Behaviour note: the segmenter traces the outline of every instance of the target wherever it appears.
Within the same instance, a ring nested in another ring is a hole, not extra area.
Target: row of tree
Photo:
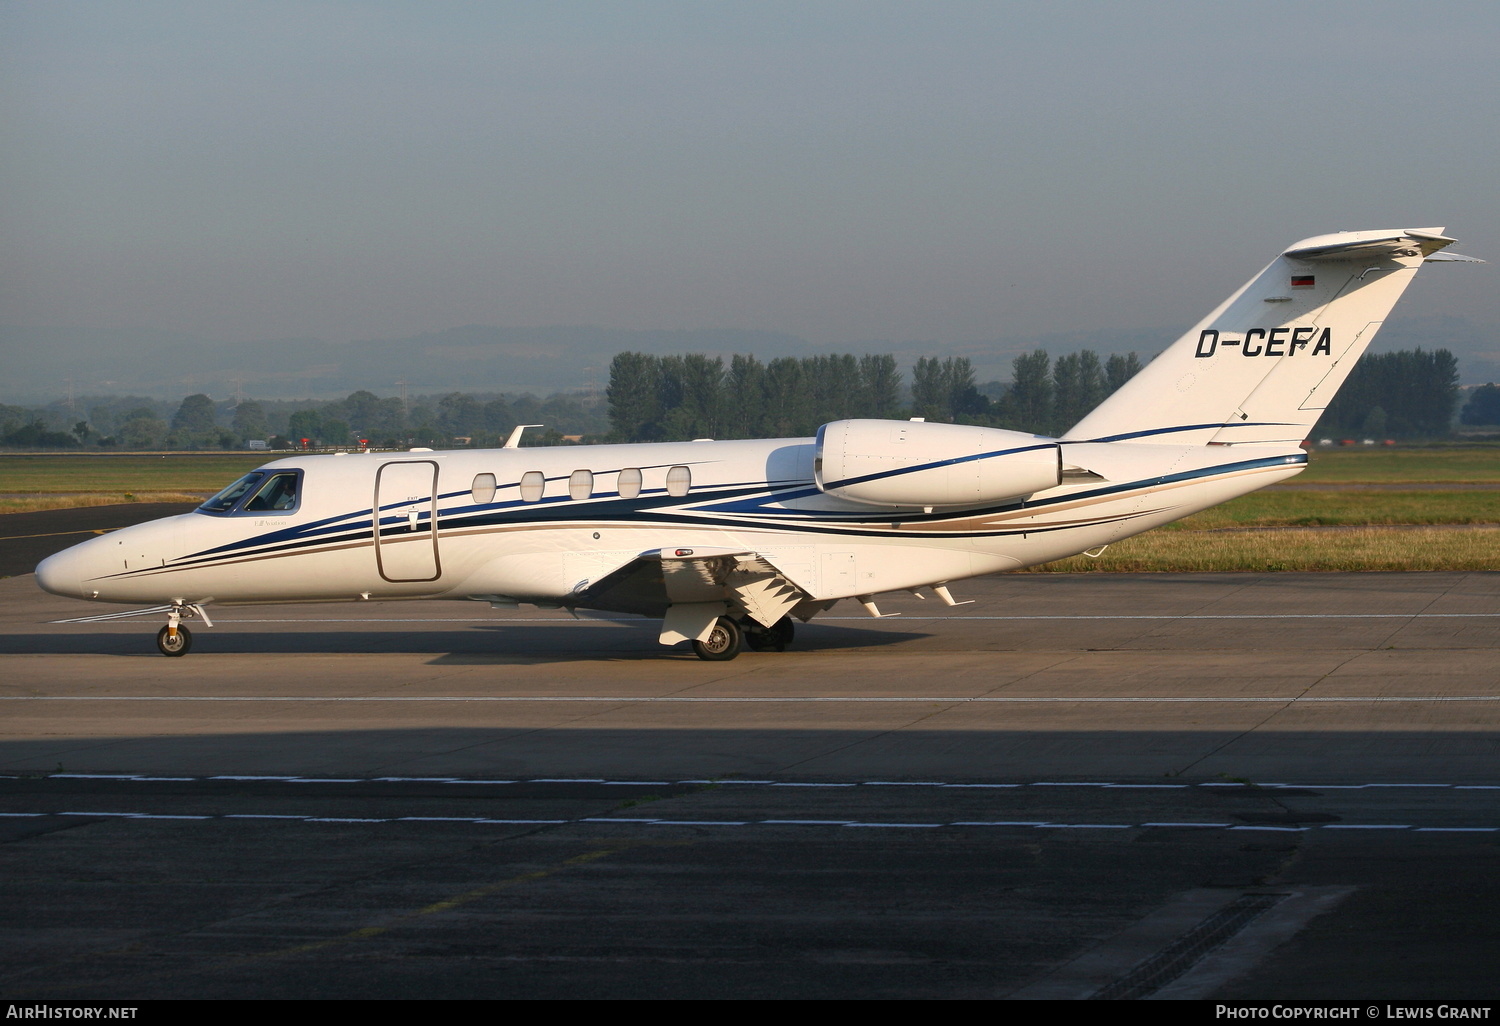
[[[789,357],[763,363],[752,356],[733,355],[727,369],[722,358],[695,354],[668,357],[625,351],[612,360],[607,397],[612,439],[623,441],[681,440],[701,437],[720,438],[785,437],[807,435],[823,422],[849,417],[891,418],[903,415],[903,383],[894,358],[890,355]]]
[[[1141,365],[1135,354],[1111,356],[1106,363],[1090,350],[1061,357],[1053,364],[1046,351],[1039,351],[1016,358],[1014,381],[1007,387],[995,381],[979,387],[971,361],[965,357],[918,359],[909,393],[893,356],[845,354],[776,359],[764,364],[752,356],[734,355],[727,366],[721,358],[697,354],[662,356],[633,352],[619,353],[612,362],[607,394],[612,438],[621,441],[683,440],[698,437],[727,438],[810,436],[822,423],[847,418],[922,418],[934,421],[971,423],[1047,433],[1065,430],[1137,372]]]
[[[1460,415],[1460,422],[1465,425],[1482,426],[1500,426],[1500,386],[1492,382],[1474,389],[1471,393]]]
[[[1378,438],[1440,438],[1449,434],[1460,394],[1457,358],[1447,349],[1428,351],[1417,349],[1362,356],[1314,429],[1316,435],[1339,435]]]
[[[535,445],[571,436],[622,441],[808,436],[822,423],[845,418],[907,418],[978,424],[1057,435],[1070,427],[1141,369],[1135,353],[1103,359],[1087,350],[1052,359],[1040,349],[1014,359],[1012,382],[978,385],[968,358],[923,358],[915,364],[909,389],[892,355],[830,355],[762,361],[739,354],[729,360],[697,354],[658,356],[627,351],[613,358],[606,405],[584,394],[561,394],[548,397],[459,393],[419,397],[411,403],[361,390],[334,402],[215,402],[203,394],[188,396],[175,408],[141,397],[100,399],[84,420],[71,420],[74,409],[0,406],[0,445],[31,448],[241,448],[249,439],[342,446],[366,439],[376,446],[499,444],[517,423],[543,423],[550,430],[527,437]],[[1438,439],[1449,433],[1459,395],[1456,359],[1449,350],[1413,350],[1363,356],[1315,429],[1317,435]],[[1460,418],[1467,424],[1500,424],[1500,387],[1490,384],[1474,390]]]

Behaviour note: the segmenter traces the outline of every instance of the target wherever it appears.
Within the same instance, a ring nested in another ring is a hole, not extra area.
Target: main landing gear
[[[707,661],[726,661],[735,659],[744,644],[755,651],[784,651],[794,638],[794,625],[789,617],[784,617],[769,629],[748,617],[742,622],[727,616],[718,618],[705,641],[692,641],[693,649],[700,659]]]
[[[718,618],[706,639],[693,641],[692,646],[699,658],[708,661],[726,661],[734,659],[740,653],[743,636],[743,632],[739,624],[732,618],[726,616]]]
[[[755,651],[773,650],[779,652],[784,651],[793,640],[795,632],[794,623],[790,617],[784,617],[768,629],[751,620],[747,620],[745,627],[745,640],[748,647]]]
[[[180,622],[186,618],[201,618],[206,626],[213,627],[212,622],[200,604],[193,603],[174,602],[169,612],[167,625],[161,628],[157,635],[156,641],[159,651],[164,655],[172,657],[184,656],[192,648],[192,633]]]

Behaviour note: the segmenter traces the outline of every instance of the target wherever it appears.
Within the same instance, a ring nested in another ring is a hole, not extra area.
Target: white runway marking
[[[1331,619],[1381,619],[1394,618],[1413,619],[1436,618],[1500,618],[1500,612],[1481,612],[1477,613],[1336,613],[1316,614],[1296,613],[1274,614],[1181,614],[1037,615],[1006,616],[990,615],[928,616],[921,619],[965,620],[1042,621],[1073,620],[1089,621],[1108,620],[1190,620]],[[819,620],[861,620],[869,617],[818,617]]]
[[[0,701],[156,702],[281,703],[582,703],[605,704],[1025,704],[1280,704],[1500,702],[1500,694],[1489,695],[1431,696],[1291,696],[1284,697],[1132,696],[1071,697],[1049,696],[772,696],[759,697],[701,696],[560,696],[556,695],[498,696],[243,696],[1,695]]]
[[[926,620],[985,621],[1059,621],[1238,620],[1412,619],[1463,618],[1500,618],[1500,612],[1444,613],[1335,613],[1313,614],[1302,613],[1264,614],[1160,614],[982,615],[946,615],[915,612],[907,622]],[[584,625],[614,623],[648,623],[649,617],[598,617],[585,615],[576,619],[559,617],[463,617],[441,618],[414,617],[398,618],[356,617],[342,618],[219,618],[215,623],[272,624],[361,623],[460,623]],[[160,615],[170,607],[163,607],[47,621],[52,624],[97,623],[134,617]],[[817,622],[856,622],[873,619],[867,616],[822,616]]]
[[[41,777],[0,774],[0,779],[51,780],[107,780],[126,783],[169,781],[178,782],[274,782],[316,784],[416,783],[503,786],[534,784],[591,784],[617,786],[680,786],[684,785],[830,787],[883,787],[896,786],[956,789],[1014,789],[1030,787],[1091,787],[1106,790],[1217,788],[1251,788],[1265,790],[1341,790],[1417,788],[1484,791],[1500,789],[1500,784],[1461,784],[1438,782],[1370,782],[1343,784],[1219,781],[1176,784],[1143,784],[1131,782],[1074,782],[1044,781],[991,783],[919,781],[779,781],[767,779],[716,778],[696,778],[671,781],[592,778],[546,778],[482,779],[437,776],[425,777],[328,778],[291,775],[255,775],[227,774],[196,777],[160,777],[136,774],[51,773]]]
[[[1401,824],[1326,824],[1299,826],[1263,825],[1233,825],[1221,823],[1118,823],[1038,821],[923,821],[913,822],[834,819],[768,819],[755,821],[685,820],[662,818],[612,817],[582,817],[567,819],[532,819],[406,816],[384,817],[343,817],[272,814],[231,814],[197,815],[132,812],[65,811],[5,813],[9,817],[41,818],[50,816],[200,822],[219,820],[269,820],[323,824],[448,823],[472,825],[535,825],[610,824],[660,826],[827,826],[853,828],[930,829],[961,827],[993,827],[1055,830],[1122,830],[1183,827],[1237,831],[1306,832],[1317,830],[1385,830],[1418,833],[1443,833],[1466,834],[1500,832],[1500,826],[1416,826]]]

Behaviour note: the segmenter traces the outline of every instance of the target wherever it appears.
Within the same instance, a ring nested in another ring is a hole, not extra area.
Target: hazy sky
[[[6,0],[0,13],[0,323],[158,328],[225,340],[307,336],[338,340],[390,337],[466,324],[771,329],[830,344],[909,339],[948,341],[1031,333],[1190,324],[1294,239],[1342,228],[1449,226],[1464,251],[1496,262],[1428,268],[1398,313],[1450,312],[1500,325],[1500,4],[1493,2],[793,2],[177,3]]]

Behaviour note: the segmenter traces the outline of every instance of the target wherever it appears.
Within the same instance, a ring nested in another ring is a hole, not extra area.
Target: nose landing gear
[[[183,656],[190,650],[192,642],[191,632],[184,626],[163,626],[158,633],[156,641],[157,646],[162,654],[168,656]]]
[[[159,650],[164,656],[175,657],[185,655],[192,648],[192,633],[180,622],[185,618],[200,617],[206,626],[213,627],[212,622],[200,604],[174,602],[169,612],[167,625],[161,628],[157,635],[156,642]]]

